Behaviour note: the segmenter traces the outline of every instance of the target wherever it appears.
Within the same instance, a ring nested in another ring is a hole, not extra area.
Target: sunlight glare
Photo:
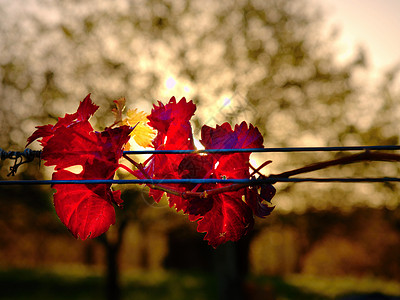
[[[225,97],[223,100],[223,107],[226,107],[230,105],[231,104],[231,100],[233,100],[229,97]]]
[[[205,149],[203,145],[197,138],[193,138],[194,143],[195,147],[199,150],[203,150]]]
[[[250,164],[255,168],[257,168],[259,166],[258,162],[254,159],[250,159]]]
[[[72,173],[77,175],[80,174],[83,170],[83,166],[81,165],[75,165],[71,166],[63,169],[66,171],[68,171]]]
[[[176,84],[176,80],[172,77],[168,77],[166,81],[166,86],[168,89],[172,89],[174,88]]]

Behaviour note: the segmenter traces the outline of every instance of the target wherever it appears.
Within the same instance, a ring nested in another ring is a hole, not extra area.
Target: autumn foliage
[[[47,166],[55,166],[53,180],[113,179],[116,171],[120,166],[123,150],[128,147],[130,138],[134,139],[138,145],[146,147],[152,146],[156,150],[195,149],[190,119],[194,115],[196,108],[194,103],[183,98],[178,102],[173,96],[167,104],[159,102],[153,108],[149,116],[136,110],[128,110],[126,119],[122,117],[126,100],[120,99],[115,101],[116,107],[113,111],[116,117],[115,123],[101,132],[94,131],[88,119],[99,109],[91,100],[89,94],[80,104],[76,113],[67,114],[54,125],[39,126],[28,140],[28,144],[39,138],[43,147],[42,158]],[[237,241],[252,229],[254,222],[254,215],[265,218],[273,209],[268,204],[276,192],[272,185],[234,187],[223,183],[177,184],[150,185],[149,195],[158,203],[165,192],[170,206],[189,215],[189,220],[198,222],[197,231],[206,233],[205,238],[211,246],[215,247],[227,241]],[[123,202],[120,191],[113,191],[110,184],[54,184],[54,205],[60,219],[75,237],[83,239],[96,237],[107,231],[110,226],[115,223],[114,204],[120,206]],[[251,170],[248,153],[209,153],[205,154],[191,153],[189,154],[155,154],[143,164],[139,164],[129,159],[136,166],[130,172],[140,179],[182,179],[186,178],[211,179],[248,179],[255,175]],[[201,130],[201,142],[205,149],[230,149],[263,148],[263,138],[256,127],[243,122],[232,128],[230,124],[224,123],[213,128],[205,125]],[[73,166],[81,166],[82,171],[76,174],[67,169]]]

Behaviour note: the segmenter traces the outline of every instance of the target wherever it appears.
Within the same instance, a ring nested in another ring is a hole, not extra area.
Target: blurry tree
[[[149,103],[161,98],[168,99],[173,91],[176,97],[185,96],[194,100],[199,105],[195,121],[197,133],[201,124],[213,125],[226,121],[236,122],[244,119],[257,125],[264,135],[266,146],[327,145],[338,145],[338,137],[347,132],[350,124],[361,115],[355,104],[357,86],[352,77],[358,68],[366,65],[362,51],[350,62],[340,63],[336,61],[334,44],[328,39],[335,36],[321,33],[322,21],[321,14],[304,0],[290,1],[275,0],[270,1],[243,0],[226,3],[211,1],[116,1],[112,2],[97,0],[79,2],[46,0],[31,9],[20,7],[14,9],[4,6],[0,36],[4,37],[1,51],[2,81],[1,105],[4,117],[0,142],[4,147],[22,145],[35,126],[74,109],[78,101],[91,91],[95,100],[104,109],[96,116],[97,126],[102,127],[109,123],[111,117],[106,108],[112,104],[111,100],[126,96],[129,105],[149,110]],[[163,84],[170,77],[187,86],[186,91],[166,89]],[[277,169],[293,165],[295,159],[282,155],[273,166]]]
[[[110,124],[112,115],[108,112],[113,100],[125,95],[129,106],[137,106],[144,110],[150,110],[150,103],[158,99],[169,99],[172,90],[162,88],[165,80],[170,77],[189,87],[185,91],[173,90],[176,97],[186,96],[199,104],[195,122],[198,130],[201,124],[213,125],[217,122],[246,120],[258,126],[265,137],[265,146],[336,145],[349,143],[380,144],[397,141],[397,132],[388,133],[381,131],[393,128],[392,123],[382,126],[380,116],[389,112],[393,103],[389,98],[372,110],[360,103],[360,86],[352,77],[367,64],[362,50],[348,62],[337,62],[333,41],[334,35],[321,32],[323,21],[321,13],[305,0],[290,1],[280,0],[195,1],[185,0],[116,1],[94,0],[84,1],[47,0],[33,1],[30,7],[21,4],[7,5],[5,1],[0,2],[0,125],[0,144],[2,148],[21,148],[36,126],[46,123],[75,109],[79,100],[91,92],[96,103],[103,107],[94,119],[98,128]],[[279,198],[282,204],[299,205],[328,203],[338,205],[350,200],[349,189],[334,185],[335,194],[328,187],[324,193],[319,187],[284,185],[284,190],[292,192]],[[325,155],[311,156],[269,156],[278,162],[273,167],[279,169],[307,163]],[[353,170],[339,170],[347,176]],[[383,85],[381,97],[386,91]],[[371,195],[369,190],[362,195]]]
[[[353,60],[343,65],[336,63],[332,44],[322,37],[320,32],[321,20],[320,14],[303,0],[293,1],[232,1],[228,3],[216,3],[212,1],[118,1],[111,3],[99,0],[80,2],[48,0],[37,4],[37,9],[14,9],[3,7],[1,63],[2,69],[2,102],[7,103],[11,98],[18,99],[10,110],[16,114],[30,103],[33,109],[26,109],[26,114],[15,117],[25,120],[30,119],[28,126],[32,131],[32,117],[49,116],[54,118],[75,107],[77,102],[89,92],[95,93],[95,103],[111,105],[109,101],[123,95],[130,101],[153,101],[167,93],[159,91],[168,75],[189,84],[191,91],[187,95],[199,104],[199,122],[207,122],[206,116],[218,116],[216,110],[222,105],[231,106],[231,120],[235,121],[245,116],[247,121],[256,123],[262,131],[269,145],[288,145],[303,144],[311,134],[314,144],[337,144],[338,125],[348,123],[346,102],[351,101],[356,88],[351,78],[357,67],[365,65],[362,52]],[[98,118],[99,125],[105,126],[107,119]],[[21,140],[27,135],[19,133]],[[227,119],[225,109],[223,121]]]

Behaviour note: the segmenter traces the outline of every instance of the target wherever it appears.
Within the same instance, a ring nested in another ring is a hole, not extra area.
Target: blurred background
[[[244,120],[257,126],[263,134],[265,147],[378,145],[399,144],[400,92],[398,74],[400,66],[399,21],[400,5],[398,1],[239,0],[235,1],[187,0],[135,1],[0,0],[0,147],[5,150],[22,150],[37,125],[54,124],[59,116],[76,111],[79,102],[89,93],[100,109],[91,120],[98,131],[112,123],[111,101],[126,96],[128,108],[138,108],[149,113],[156,100],[167,101],[172,97],[192,99],[198,106],[192,125],[197,139],[202,124],[213,126],[227,121],[234,124]],[[347,295],[372,294],[384,300],[383,295],[400,296],[400,232],[399,185],[391,183],[347,184],[299,184],[276,184],[275,209],[270,217],[256,221],[254,232],[238,243],[229,243],[214,250],[204,242],[194,223],[169,208],[165,200],[158,204],[149,199],[145,188],[122,185],[125,210],[118,210],[117,223],[108,233],[95,240],[76,241],[57,218],[52,205],[52,189],[47,186],[0,186],[0,299],[188,299],[341,299]],[[341,155],[332,153],[274,154],[252,155],[255,164],[269,159],[273,162],[266,171],[277,173]],[[316,172],[310,176],[398,176],[399,166],[393,163],[358,164]],[[34,163],[22,167],[14,179],[49,179],[52,170]],[[1,161],[0,178],[6,180],[11,162]]]

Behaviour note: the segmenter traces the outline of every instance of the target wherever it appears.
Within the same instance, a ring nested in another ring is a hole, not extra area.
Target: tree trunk
[[[124,234],[128,221],[125,217],[120,223],[115,225],[117,230],[111,238],[106,233],[99,237],[100,242],[102,243],[105,249],[106,281],[106,300],[121,300],[121,291],[119,279],[119,262],[118,260]]]
[[[243,282],[242,274],[240,273],[237,259],[238,253],[238,247],[236,243],[227,243],[218,247],[215,258],[216,260],[216,270],[218,278],[219,288],[219,300],[240,300],[244,299],[243,288],[242,286]]]
[[[218,247],[215,251],[215,264],[219,287],[219,300],[242,300],[247,299],[245,291],[245,278],[248,272],[249,264],[249,248],[250,242],[255,233],[251,233],[237,242],[229,242]]]
[[[106,267],[107,265],[106,272],[106,300],[119,300],[121,297],[121,293],[119,281],[119,269],[118,262],[119,246],[113,243],[107,243],[106,248],[105,246],[106,252]]]

